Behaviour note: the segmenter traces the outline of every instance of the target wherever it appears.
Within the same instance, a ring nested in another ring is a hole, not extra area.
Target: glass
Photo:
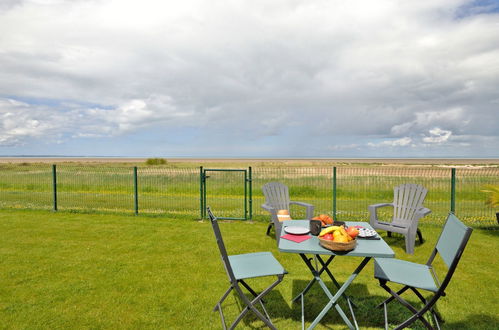
[[[310,229],[310,233],[315,236],[319,235],[320,231],[321,233],[322,226],[322,222],[319,220],[310,220],[310,224],[309,229]]]

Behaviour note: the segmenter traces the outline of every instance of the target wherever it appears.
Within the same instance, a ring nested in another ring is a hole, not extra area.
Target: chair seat
[[[409,230],[409,226],[404,227],[393,223],[379,222],[372,228],[384,230],[401,234],[405,235],[407,234]]]
[[[438,289],[429,266],[424,264],[418,264],[402,260],[389,258],[375,258],[375,278],[382,279],[401,284],[434,292],[438,292]]]
[[[236,255],[232,255],[228,257],[235,277],[238,280],[242,279],[266,276],[282,274],[286,274],[287,273],[271,252],[258,252],[256,253],[252,253]]]

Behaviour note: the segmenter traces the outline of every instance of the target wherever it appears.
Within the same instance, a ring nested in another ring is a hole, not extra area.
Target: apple
[[[329,233],[327,234],[326,234],[320,238],[327,240],[333,240],[333,234]]]
[[[353,238],[354,238],[359,234],[359,230],[355,227],[351,226],[352,227],[348,227],[347,231],[346,229],[348,235]]]

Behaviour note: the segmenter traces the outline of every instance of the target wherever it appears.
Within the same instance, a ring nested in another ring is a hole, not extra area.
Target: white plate
[[[296,226],[286,226],[284,229],[285,232],[289,234],[299,235],[303,235],[309,233],[310,231],[308,228]]]
[[[363,228],[359,228],[359,232],[358,236],[361,237],[365,237],[365,238],[369,237],[373,237],[377,235],[377,232],[374,230],[362,227]]]

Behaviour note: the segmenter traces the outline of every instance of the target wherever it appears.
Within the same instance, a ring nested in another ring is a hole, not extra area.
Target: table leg
[[[330,309],[334,306],[344,321],[350,329],[358,329],[358,327],[353,310],[349,305],[352,316],[355,326],[352,324],[341,308],[337,302],[338,300],[353,281],[369,261],[372,257],[365,257],[359,265],[350,276],[346,282],[341,286],[334,296],[330,292],[318,274],[314,274],[315,279],[318,281],[321,287],[326,294],[330,300],[328,303],[312,323],[308,329],[313,329],[321,320]]]
[[[303,254],[300,254],[300,256],[303,260],[314,276],[316,272],[319,277],[325,270],[326,270],[328,265],[331,263],[335,256],[333,254],[325,263],[321,258],[322,269],[318,270],[314,268],[310,261],[311,259],[307,258],[307,256]],[[315,277],[307,284],[307,285],[303,291],[294,298],[293,298],[292,302],[295,302],[308,292],[309,290],[316,281]]]
[[[319,270],[313,267],[310,261],[311,259],[307,258],[305,254],[300,254],[305,263],[311,271],[314,277],[307,285],[303,291],[294,298],[293,298],[292,302],[295,302],[307,293],[312,286],[316,281],[314,273],[315,271],[319,277],[325,270],[329,276],[338,290],[341,287],[333,275],[328,268],[329,264],[331,263],[335,256],[333,255],[330,256],[327,261],[324,261],[319,255],[315,255],[321,264],[322,268]],[[342,295],[350,305],[350,302],[355,308],[357,307],[350,297],[349,298],[344,292]]]
[[[320,255],[317,255],[317,257],[319,261],[332,281],[338,290],[341,287],[331,272],[327,267],[329,263],[330,262],[324,263],[324,262]],[[357,308],[356,304],[352,301],[351,297],[348,296],[344,293],[341,295],[346,299],[348,303],[353,305],[353,307]]]

